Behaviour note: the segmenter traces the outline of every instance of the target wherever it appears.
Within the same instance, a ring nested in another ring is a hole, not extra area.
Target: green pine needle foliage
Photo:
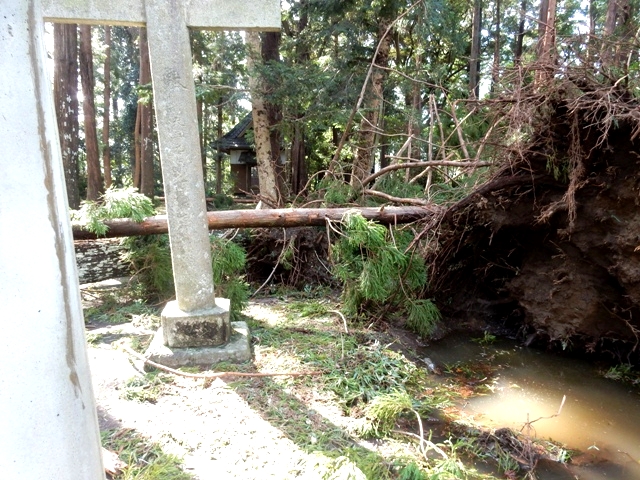
[[[326,178],[318,183],[318,190],[324,190],[324,201],[326,205],[346,205],[353,194],[353,190],[350,185],[341,180],[330,178]]]
[[[243,248],[229,240],[223,239],[212,235],[210,238],[212,250],[212,260],[214,283],[216,287],[216,295],[230,299],[230,316],[232,321],[238,320],[240,312],[247,306],[249,295],[249,286],[244,280],[243,274],[246,262],[246,254]]]
[[[413,407],[411,398],[407,392],[399,390],[377,396],[369,403],[365,407],[364,411],[368,422],[366,436],[379,438],[388,435],[394,427],[399,416],[404,412],[411,411]]]
[[[407,316],[407,325],[421,335],[426,336],[432,332],[440,318],[440,314],[436,306],[429,300],[416,300],[427,284],[427,269],[423,259],[412,252],[406,250],[412,239],[408,232],[396,229],[391,229],[366,219],[356,211],[345,214],[341,224],[341,236],[331,249],[335,275],[343,284],[342,302],[345,313],[351,316],[365,315],[374,317],[385,308],[393,307],[392,312]]]
[[[167,235],[157,235],[142,237],[130,237],[124,240],[125,250],[123,260],[130,263],[139,281],[145,288],[147,294],[154,296],[161,300],[166,300],[172,297],[174,293],[174,284],[169,239]],[[246,306],[249,295],[249,285],[242,279],[246,261],[246,255],[243,249],[232,241],[210,236],[211,245],[213,277],[216,295],[222,297],[230,299],[230,316],[232,321],[237,320],[240,313]]]
[[[441,313],[435,304],[429,299],[410,301],[407,322],[407,327],[414,331],[424,338],[432,334],[441,318]]]
[[[415,463],[410,463],[403,468],[400,473],[398,479],[401,480],[428,480],[427,474]]]
[[[123,241],[124,250],[120,258],[125,262],[129,263],[134,271],[138,281],[144,288],[146,294],[162,301],[171,298],[174,293],[174,284],[169,237],[166,235],[142,236],[127,237]]]
[[[376,187],[378,190],[393,196],[404,198],[420,198],[423,194],[424,187],[417,183],[410,184],[405,179],[404,172],[394,172],[394,173],[387,175],[380,180]]]
[[[119,218],[128,218],[140,223],[147,217],[155,215],[155,209],[151,200],[146,196],[139,193],[134,187],[118,188],[110,187],[102,197],[100,202],[84,201],[78,211],[72,211],[71,216],[72,221],[79,223],[84,226],[87,230],[99,236],[105,235],[109,228],[103,223],[108,220]]]

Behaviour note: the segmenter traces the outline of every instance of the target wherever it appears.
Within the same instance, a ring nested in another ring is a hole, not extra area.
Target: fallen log
[[[385,224],[399,224],[408,223],[429,217],[438,211],[440,207],[434,206],[377,207],[363,208],[307,208],[285,209],[241,210],[216,211],[207,213],[209,230],[213,230],[233,228],[287,228],[305,226],[320,226],[325,225],[327,219],[331,221],[340,221],[345,213],[352,211],[356,211],[362,214],[365,218]],[[129,219],[117,219],[105,222],[108,227],[108,231],[104,237],[117,237],[151,235],[167,233],[168,229],[166,215],[150,217],[139,223]],[[96,235],[86,230],[81,226],[73,224],[73,235],[75,240],[96,239]]]

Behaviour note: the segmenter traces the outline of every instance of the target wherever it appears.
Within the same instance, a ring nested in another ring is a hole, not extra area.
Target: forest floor
[[[249,377],[232,376],[212,379],[194,379],[146,369],[141,361],[125,352],[127,348],[143,352],[159,324],[158,309],[135,300],[128,288],[108,290],[94,284],[82,287],[90,362],[104,447],[118,456],[105,457],[105,466],[114,473],[112,479],[386,479],[467,478],[471,479],[524,478],[515,474],[522,466],[509,455],[492,459],[497,443],[507,443],[531,454],[530,461],[554,455],[508,429],[485,437],[476,419],[462,413],[457,405],[491,383],[491,365],[477,365],[443,373],[445,367],[429,365],[430,361],[417,355],[422,346],[416,337],[401,330],[375,331],[363,326],[347,326],[335,311],[337,299],[330,291],[296,292],[288,291],[252,301],[242,314],[252,331],[253,362],[244,365],[218,364],[215,370],[251,373],[291,373],[299,376]],[[371,409],[376,397],[387,398],[389,407],[380,417]]]
[[[244,365],[216,365],[216,371],[304,373],[298,376],[256,377],[227,377],[212,379],[193,379],[145,369],[141,361],[129,355],[123,347],[144,351],[160,321],[155,309],[131,300],[125,290],[103,290],[94,284],[82,288],[89,347],[89,357],[104,448],[119,455],[120,469],[106,459],[109,469],[119,471],[110,478],[178,479],[277,478],[337,479],[396,478],[403,470],[417,468],[427,461],[416,440],[420,432],[415,418],[406,420],[406,432],[379,439],[366,439],[365,397],[401,389],[411,382],[433,394],[438,389],[441,405],[451,408],[453,394],[431,386],[425,366],[418,358],[406,358],[418,344],[411,336],[375,332],[366,328],[349,326],[347,332],[340,316],[329,312],[337,300],[325,291],[322,297],[291,294],[253,300],[242,314],[252,330],[254,361]],[[440,417],[433,417],[429,426],[433,433],[444,427]],[[454,451],[447,455],[454,469],[464,469]],[[490,476],[472,476],[468,478],[495,478]]]

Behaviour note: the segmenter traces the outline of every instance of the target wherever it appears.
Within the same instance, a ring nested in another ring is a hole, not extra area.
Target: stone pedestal
[[[252,357],[251,352],[249,330],[245,322],[231,322],[231,334],[229,340],[226,344],[215,347],[208,346],[196,347],[175,348],[166,346],[163,339],[164,335],[163,327],[157,332],[145,354],[148,359],[163,365],[174,368],[186,366],[199,366],[210,368],[220,362],[241,363],[250,361]]]
[[[229,307],[231,302],[227,299],[217,298],[213,308],[189,312],[185,312],[179,308],[177,301],[168,302],[161,314],[161,323],[163,334],[163,344],[172,348],[199,347],[208,346],[214,347],[222,345],[228,342],[231,332],[229,317]]]

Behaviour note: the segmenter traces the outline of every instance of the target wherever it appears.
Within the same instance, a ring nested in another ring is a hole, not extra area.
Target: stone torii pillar
[[[42,18],[38,3],[24,0],[0,2],[0,161],[0,478],[30,480],[48,479],[83,480],[103,479],[99,430],[86,350],[83,318],[59,141],[50,84],[44,69],[45,55]]]
[[[213,282],[203,265],[210,268],[209,245],[202,241],[207,232],[198,226],[204,217],[203,182],[199,164],[192,178],[189,173],[199,158],[190,145],[198,143],[193,80],[189,70],[187,27],[271,30],[279,28],[280,16],[278,0],[247,0],[243,3],[224,0],[54,0],[13,0],[0,2],[0,203],[0,478],[27,480],[89,480],[105,478],[100,455],[100,438],[87,358],[82,311],[57,126],[49,81],[44,69],[43,19],[79,23],[134,25],[149,25],[150,31],[159,29],[151,47],[154,82],[164,84],[154,92],[157,108],[165,183],[169,184],[168,210],[178,299],[176,309],[189,314],[215,309]],[[196,247],[189,247],[191,231],[197,238]]]
[[[166,203],[176,296],[176,301],[168,303],[162,314],[164,344],[169,347],[205,347],[225,344],[230,338],[229,300],[215,298],[206,212],[206,205],[197,120],[195,91],[188,28],[221,29],[279,30],[280,26],[280,6],[278,0],[247,0],[240,2],[233,0],[43,0],[45,17],[48,21],[70,23],[146,25]]]

